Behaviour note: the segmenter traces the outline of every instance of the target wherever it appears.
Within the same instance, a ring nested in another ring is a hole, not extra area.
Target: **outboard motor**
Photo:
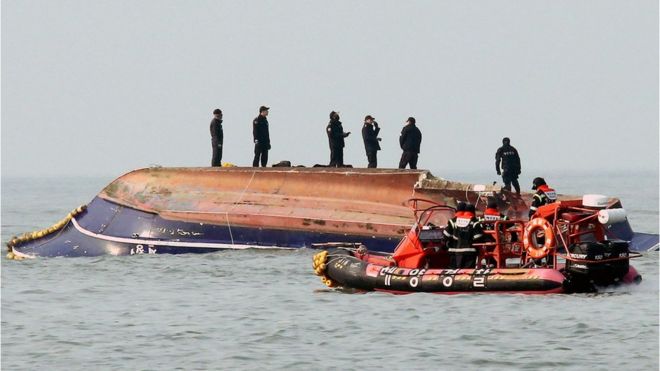
[[[628,242],[619,240],[608,240],[602,242],[605,247],[605,255],[607,259],[616,258],[626,258],[619,260],[613,261],[606,263],[609,267],[615,284],[629,272],[629,246]]]
[[[584,242],[569,246],[569,257],[576,260],[566,260],[565,272],[570,282],[570,291],[579,292],[591,292],[595,291],[594,285],[599,286],[606,286],[619,283],[628,272],[629,268],[629,246],[627,242],[616,240],[610,240],[599,242]],[[621,258],[620,260],[608,261],[602,261],[615,258]]]

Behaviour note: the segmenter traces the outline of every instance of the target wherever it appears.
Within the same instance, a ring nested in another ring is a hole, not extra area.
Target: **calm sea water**
[[[633,263],[645,278],[639,286],[614,289],[595,295],[468,295],[444,296],[425,294],[398,296],[377,293],[349,294],[325,289],[311,269],[312,250],[294,251],[229,251],[203,255],[38,259],[18,262],[2,259],[2,368],[7,370],[40,369],[273,369],[478,369],[658,370],[658,252],[648,253]],[[75,207],[90,200],[113,177],[56,179],[2,178],[2,242],[6,242],[11,235],[51,225]],[[634,230],[658,233],[658,173],[581,175],[552,174],[552,185],[565,193],[601,193],[619,196],[628,211]],[[478,174],[442,174],[449,178],[483,182]],[[521,179],[526,188],[531,180]]]

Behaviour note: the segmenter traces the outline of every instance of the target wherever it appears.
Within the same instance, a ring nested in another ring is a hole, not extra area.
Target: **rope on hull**
[[[39,239],[58,231],[64,228],[71,220],[74,217],[86,210],[87,205],[81,205],[69,213],[62,219],[50,227],[44,229],[23,234],[17,237],[13,237],[7,244],[8,250],[7,259],[20,260],[25,258],[21,255],[14,253],[13,248],[19,244]]]

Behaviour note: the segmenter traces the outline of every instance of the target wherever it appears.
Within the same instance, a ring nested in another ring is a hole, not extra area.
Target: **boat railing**
[[[525,222],[521,220],[499,220],[497,221],[486,221],[482,222],[485,228],[484,233],[486,241],[472,244],[479,249],[478,268],[481,268],[483,259],[487,265],[491,262],[495,262],[495,268],[505,268],[507,259],[515,258],[520,259],[520,264],[522,264],[524,253],[523,245],[521,239],[525,226]]]

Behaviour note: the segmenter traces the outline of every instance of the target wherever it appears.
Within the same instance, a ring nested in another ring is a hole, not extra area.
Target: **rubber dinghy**
[[[326,286],[365,291],[380,291],[398,294],[421,292],[443,294],[476,293],[520,293],[533,294],[595,292],[602,286],[638,283],[642,277],[628,261],[641,255],[629,251],[628,242],[608,239],[606,224],[598,223],[599,211],[573,202],[559,202],[539,208],[532,221],[484,221],[493,228],[486,228],[486,241],[475,245],[479,251],[475,269],[448,269],[449,257],[445,249],[445,240],[432,222],[435,213],[453,214],[453,208],[437,204],[422,210],[416,209],[420,216],[392,255],[369,251],[363,246],[334,246],[313,256],[313,269]]]
[[[111,182],[88,204],[77,208],[52,227],[11,238],[8,244],[10,258],[66,256],[202,253],[228,249],[263,248],[300,248],[326,242],[357,242],[368,245],[371,250],[391,253],[414,220],[406,201],[412,197],[421,197],[449,205],[468,200],[484,210],[484,197],[494,196],[501,210],[513,219],[525,218],[532,197],[529,193],[518,196],[494,186],[480,186],[437,178],[425,170],[326,168],[232,168],[149,168],[132,171]],[[632,240],[631,249],[641,250],[657,244],[657,234],[641,240],[632,230],[626,219],[611,225],[611,231],[624,240]],[[622,207],[618,199],[612,198],[607,200],[610,207]],[[576,197],[560,196],[562,200]]]

